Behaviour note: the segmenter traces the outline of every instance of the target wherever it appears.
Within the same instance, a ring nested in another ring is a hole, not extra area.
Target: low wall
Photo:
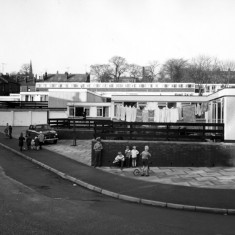
[[[163,166],[186,167],[191,167],[189,166],[198,167],[227,166],[235,166],[235,144],[223,143],[214,143],[182,142],[178,142],[150,141],[126,141],[116,140],[114,141],[102,140],[103,147],[102,154],[102,162],[103,166],[110,166],[116,155],[118,151],[124,152],[127,145],[131,147],[135,145],[140,152],[144,151],[144,146],[148,145],[150,149],[152,166]],[[92,150],[92,161],[92,165],[94,162],[94,150]],[[141,165],[141,160],[138,156],[138,164]],[[94,145],[95,141],[94,139],[92,142],[92,149]]]

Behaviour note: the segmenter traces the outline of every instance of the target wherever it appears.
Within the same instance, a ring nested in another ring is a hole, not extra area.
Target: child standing
[[[136,167],[136,162],[137,156],[139,153],[139,152],[136,148],[136,146],[133,146],[133,149],[131,151],[132,163],[132,167]]]
[[[143,172],[142,176],[147,175],[145,176],[149,176],[149,159],[151,156],[151,154],[149,152],[149,147],[147,146],[145,146],[145,150],[140,154],[142,157]]]
[[[126,146],[125,155],[126,167],[130,167],[131,159],[131,149],[130,151],[129,146]]]
[[[36,136],[34,141],[35,143],[35,149],[38,150],[39,150],[39,146],[40,148],[39,143],[40,145],[38,137]]]

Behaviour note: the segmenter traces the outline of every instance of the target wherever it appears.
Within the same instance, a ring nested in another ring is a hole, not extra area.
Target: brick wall
[[[152,155],[151,162],[152,160],[152,166],[167,166],[186,167],[192,166],[197,167],[201,167],[208,166],[206,167],[217,166],[235,166],[235,144],[221,143],[213,143],[179,142],[147,141],[120,141],[122,140],[110,141],[106,140],[102,142],[103,146],[102,159],[103,166],[110,166],[116,155],[118,151],[122,151],[124,154],[125,146],[129,145],[131,148],[134,144],[141,153],[144,149],[144,145],[148,145],[150,149],[149,151]],[[94,161],[94,151],[92,151],[92,164]],[[93,139],[92,144],[92,149],[95,142]],[[141,160],[139,157],[138,161],[140,166]]]

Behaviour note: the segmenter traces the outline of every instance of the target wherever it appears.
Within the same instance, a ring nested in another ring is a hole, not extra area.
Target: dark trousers
[[[102,163],[101,151],[95,151],[95,162],[94,167],[99,166],[100,167]]]
[[[131,165],[131,158],[129,157],[130,158],[126,157],[125,159],[125,163],[126,167],[130,167]]]
[[[43,142],[39,142],[40,149],[42,149]]]

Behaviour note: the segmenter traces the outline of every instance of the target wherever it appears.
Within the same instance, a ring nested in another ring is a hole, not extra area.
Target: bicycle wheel
[[[140,175],[140,170],[139,169],[135,169],[133,172],[134,175],[136,176]]]

